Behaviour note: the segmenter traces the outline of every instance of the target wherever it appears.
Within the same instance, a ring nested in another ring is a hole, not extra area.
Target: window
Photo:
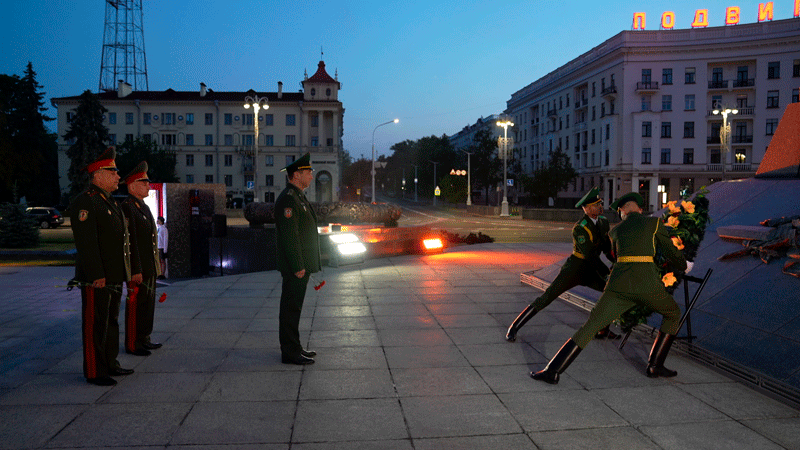
[[[769,108],[778,108],[779,106],[779,91],[775,90],[771,90],[767,92],[767,103],[766,107]]]
[[[274,140],[273,135],[265,135],[265,145],[268,146],[274,146]]]
[[[224,145],[228,146],[232,146],[233,144],[233,135],[229,134],[225,134],[224,137]]]
[[[254,144],[254,136],[251,134],[246,134],[242,136],[242,141],[243,145],[248,146],[253,146]]]
[[[593,105],[592,108],[592,121],[596,120],[596,106]],[[562,127],[558,128],[561,129],[561,128]]]
[[[695,131],[694,122],[684,122],[684,138],[694,138],[695,134],[694,129]]]
[[[780,64],[779,60],[774,62],[770,62],[768,63],[768,67],[767,78],[770,79],[779,79],[780,77]]]
[[[162,134],[161,137],[161,145],[166,146],[170,146],[177,145],[177,135],[175,134]]]
[[[226,187],[232,187],[233,185],[232,175],[224,175],[224,182]]]
[[[319,125],[319,116],[317,115],[315,115],[310,117],[311,127],[318,127]]]
[[[109,134],[109,141],[112,145],[116,145],[116,134]]]
[[[285,145],[289,147],[295,146],[296,142],[296,136],[294,135],[286,135],[285,137],[286,143]]]
[[[683,164],[694,164],[694,157],[693,159],[694,154],[694,150],[691,148],[684,148],[683,157]]]
[[[205,166],[208,167],[212,167],[213,165],[213,155],[205,155]]]
[[[205,137],[205,145],[210,146],[214,145],[213,144],[213,135],[211,134],[206,134]]]
[[[664,138],[671,138],[671,122],[662,122],[661,127],[661,137]]]
[[[597,130],[593,129],[591,131],[591,144],[595,144],[596,140],[596,136],[595,131]]]
[[[143,113],[143,124],[151,124],[151,114],[149,113]]]
[[[671,162],[671,149],[667,148],[662,148],[661,151],[661,158],[660,163],[663,164],[670,164]]]
[[[151,135],[149,134],[146,134],[141,136],[141,138],[146,142],[151,142]]]
[[[769,136],[774,135],[776,128],[777,130],[778,123],[778,119],[767,119],[766,122],[766,135]]]
[[[295,126],[296,122],[296,116],[293,114],[287,114],[286,117],[286,126]]]
[[[800,102],[800,89],[796,89],[798,88],[792,90],[792,97],[791,102],[794,103]]]
[[[641,163],[644,164],[651,164],[651,149],[649,148],[642,148],[642,158]]]
[[[734,152],[735,163],[740,164],[748,163],[747,162],[747,157],[746,153],[747,153],[746,149],[736,149]]]
[[[672,109],[672,95],[663,95],[662,98],[662,111],[671,111]]]
[[[685,95],[685,110],[689,111],[694,110],[695,110],[695,95],[693,94],[688,94],[690,95]]]
[[[194,155],[185,155],[185,160],[186,164],[184,164],[188,167],[190,167],[194,166]]]
[[[641,81],[643,85],[645,85],[650,84],[652,80],[651,73],[651,69],[642,69],[642,76]]]
[[[318,147],[319,145],[319,138],[315,136],[316,137],[312,137],[310,141],[310,146],[314,147]]]
[[[662,85],[672,85],[673,83],[673,72],[671,68],[664,68],[662,71]]]
[[[266,126],[272,126],[274,123],[274,118],[273,114],[265,114],[264,117],[264,121]]]
[[[163,119],[162,123],[165,125],[171,125],[176,124],[176,113],[162,113]]]
[[[194,114],[192,113],[186,113],[186,124],[189,125],[193,125],[194,123]]]
[[[284,165],[287,166],[294,162],[295,160],[295,156],[293,155],[286,155],[285,160],[286,164]]]
[[[742,82],[746,82],[748,79],[748,73],[749,71],[748,66],[738,66],[737,69],[737,79],[738,85],[742,85]]]
[[[609,160],[610,154],[609,149],[606,149],[605,152],[605,165],[608,166],[609,164]]]
[[[265,186],[274,186],[274,176],[270,174],[267,174],[265,178]]]
[[[205,113],[205,125],[213,125],[213,113]]]
[[[130,125],[134,123],[134,114],[132,113],[126,113],[125,116],[126,120],[126,124]]]
[[[233,166],[232,165],[233,159],[232,155],[224,155],[224,166],[229,167]]]
[[[592,82],[592,97],[595,97],[596,95],[596,82]]]
[[[116,124],[117,122],[117,114],[114,112],[110,112],[108,118],[109,120],[109,124]]]
[[[187,174],[186,177],[186,183],[194,183],[194,176],[191,174]]]
[[[694,67],[690,67],[685,69],[685,84],[695,84],[696,82],[696,71]]]
[[[651,137],[652,135],[652,122],[648,121],[644,122],[642,122],[642,137]]]
[[[243,125],[248,125],[252,126],[254,123],[254,114],[244,114],[243,113],[242,118]]]
[[[800,60],[794,60],[793,63],[793,77],[800,77]]]
[[[610,139],[610,124],[606,124],[606,128],[605,137],[606,140]]]
[[[709,154],[709,163],[712,164],[720,164],[721,162],[720,154],[720,150],[718,149],[712,149]]]
[[[651,109],[651,96],[642,96],[641,99],[641,111],[650,111]]]
[[[185,138],[186,142],[184,143],[188,146],[193,146],[194,144],[194,138],[193,134],[187,134]]]
[[[712,109],[716,109],[721,108],[722,104],[722,96],[720,95],[713,95],[712,98]]]
[[[205,175],[205,182],[208,183],[213,183],[213,175]]]
[[[726,87],[723,78],[723,70],[720,66],[716,68],[712,68],[712,78],[711,83],[709,87],[714,88],[719,88]]]
[[[125,141],[127,142],[131,142],[135,139],[134,138],[133,134],[126,134],[125,137]]]
[[[233,120],[232,118],[232,114],[230,113],[225,113],[224,116],[224,125],[232,125]]]

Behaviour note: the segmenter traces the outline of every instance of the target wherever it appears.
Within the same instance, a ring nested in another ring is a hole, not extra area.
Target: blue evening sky
[[[511,94],[622,31],[631,29],[634,11],[647,13],[647,30],[658,30],[663,11],[675,11],[677,29],[689,29],[696,9],[708,9],[710,26],[723,26],[726,6],[740,6],[742,23],[757,23],[758,0],[637,1],[627,0],[613,2],[568,0],[554,2],[509,0],[497,2],[467,0],[389,1],[340,0],[336,1],[204,0],[144,1],[144,34],[150,90],[198,90],[200,81],[217,91],[277,91],[277,81],[284,82],[284,91],[300,90],[305,69],[310,77],[316,70],[322,48],[328,73],[342,83],[340,98],[345,107],[343,145],[354,158],[371,157],[372,134],[376,125],[399,117],[401,123],[382,127],[374,134],[377,154],[388,154],[393,143],[433,135],[454,134],[476,119],[503,111]],[[105,7],[104,0],[13,0],[0,5],[0,73],[21,75],[30,60],[48,98],[78,95],[87,89],[98,91]],[[774,0],[774,20],[793,18],[794,0]]]

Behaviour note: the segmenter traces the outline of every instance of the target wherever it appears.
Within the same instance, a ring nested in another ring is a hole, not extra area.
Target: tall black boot
[[[596,334],[594,339],[605,339],[614,340],[620,338],[620,335],[617,334],[610,330],[610,325],[607,325],[606,327],[601,330]]]
[[[516,335],[519,329],[538,312],[531,304],[526,307],[518,316],[510,326],[508,329],[506,336],[506,340],[513,343],[516,339]]]
[[[559,375],[565,371],[576,358],[582,349],[570,338],[561,348],[548,364],[545,369],[539,372],[531,372],[530,376],[534,379],[546,382],[550,384],[557,384],[559,380]]]
[[[677,375],[677,371],[670,370],[664,367],[664,363],[676,335],[667,334],[659,331],[650,353],[646,373],[647,377],[653,378],[660,377],[673,377]]]

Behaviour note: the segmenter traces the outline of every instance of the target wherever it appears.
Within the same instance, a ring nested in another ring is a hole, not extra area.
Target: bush
[[[11,204],[8,203],[0,205],[0,248],[24,248],[37,246],[39,242],[39,229],[36,220],[26,215],[22,206],[17,204]]]

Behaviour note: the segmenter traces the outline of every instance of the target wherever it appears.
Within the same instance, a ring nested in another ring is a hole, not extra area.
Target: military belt
[[[573,255],[577,257],[578,258],[582,259],[586,259],[586,256],[579,252],[575,251],[573,251]]]
[[[653,256],[620,256],[617,258],[617,262],[626,263],[636,263],[638,262],[643,263],[654,262]]]

